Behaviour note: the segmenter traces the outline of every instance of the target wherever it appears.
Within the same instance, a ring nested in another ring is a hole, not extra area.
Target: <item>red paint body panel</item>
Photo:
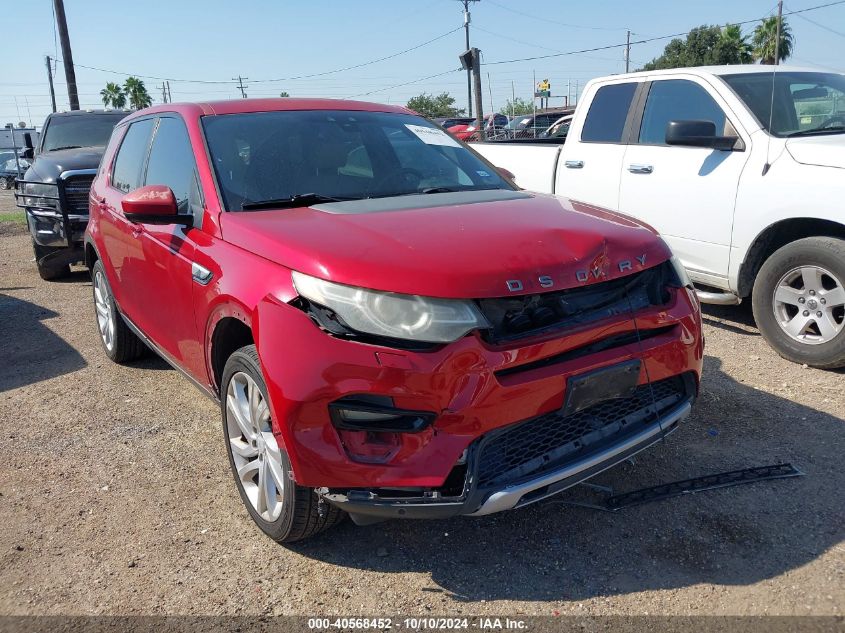
[[[221,319],[234,318],[251,328],[269,391],[274,430],[287,449],[297,482],[314,487],[440,486],[463,450],[484,432],[560,408],[569,376],[634,358],[644,360],[640,383],[688,372],[700,375],[703,353],[700,313],[693,292],[677,288],[666,307],[638,312],[635,325],[628,314],[504,347],[491,346],[475,333],[433,350],[415,352],[331,337],[289,302],[296,298],[291,269],[338,282],[382,290],[447,298],[477,299],[541,292],[538,276],[552,276],[555,290],[588,284],[576,273],[600,268],[607,280],[658,264],[671,254],[650,228],[618,214],[535,193],[528,199],[354,215],[331,214],[309,208],[232,213],[222,211],[200,124],[200,117],[242,112],[307,109],[408,112],[405,108],[334,100],[267,99],[160,105],[131,115],[116,130],[91,191],[91,211],[87,239],[102,261],[119,307],[168,358],[208,390],[217,393],[211,362],[213,334]],[[201,228],[131,224],[122,213],[120,192],[108,184],[115,152],[126,125],[145,116],[174,112],[185,120],[205,203]],[[390,396],[398,408],[437,412],[434,427],[418,434],[404,434],[399,452],[387,465],[357,463],[348,456],[329,418],[328,404],[342,396],[362,393]],[[501,378],[494,372],[551,356],[636,328],[673,327],[639,345],[629,345]],[[190,279],[193,262],[213,273],[208,286]],[[524,286],[510,294],[505,282],[517,278]],[[632,268],[620,271],[619,261],[631,261]]]

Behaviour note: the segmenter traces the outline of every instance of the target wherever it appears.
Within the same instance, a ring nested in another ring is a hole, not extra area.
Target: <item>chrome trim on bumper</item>
[[[669,429],[688,416],[691,410],[691,402],[687,401],[663,417],[656,423],[626,440],[588,458],[524,483],[508,487],[490,494],[484,502],[471,516],[481,516],[512,509],[520,505],[527,505],[562,491],[567,487],[556,488],[545,495],[541,494],[525,503],[520,503],[525,495],[542,488],[570,478],[577,478],[569,485],[575,485],[584,479],[577,479],[578,474],[599,467],[603,470],[608,469],[629,456],[629,451],[638,452],[658,441],[673,429]],[[586,474],[585,479],[593,476],[595,473]]]

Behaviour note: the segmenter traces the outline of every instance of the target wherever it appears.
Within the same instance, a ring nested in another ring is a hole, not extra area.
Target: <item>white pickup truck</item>
[[[521,187],[620,211],[650,224],[658,230],[686,266],[703,302],[735,305],[750,295],[756,323],[769,344],[784,358],[824,369],[845,366],[845,74],[806,69],[750,65],[690,68],[617,75],[593,80],[585,87],[564,145],[479,143],[472,146],[496,166],[512,172]]]

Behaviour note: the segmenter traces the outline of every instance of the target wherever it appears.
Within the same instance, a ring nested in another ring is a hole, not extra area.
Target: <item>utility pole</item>
[[[55,95],[52,72],[51,60],[50,56],[45,56],[46,65],[51,99],[52,105],[52,112],[56,113],[57,109]]]
[[[778,10],[777,21],[776,38],[775,47],[774,64],[779,66],[779,52],[781,36],[782,20],[782,12],[783,4],[782,0],[778,1]]]
[[[64,8],[63,0],[53,0],[58,31],[61,45],[63,62],[68,92],[69,105],[71,110],[79,110],[80,108],[73,61]]]
[[[480,1],[478,0],[461,0],[464,7],[464,19],[465,41],[466,51],[470,50],[470,43],[469,28],[471,20],[471,15],[469,11],[469,3]],[[472,78],[472,70],[467,69],[468,116],[472,117],[473,110],[472,103],[473,99]]]
[[[472,67],[473,87],[474,97],[476,108],[476,129],[478,130],[481,142],[487,139],[484,128],[483,117],[482,94],[482,89],[480,65],[481,54],[479,49],[473,48],[472,50],[474,62]]]
[[[167,99],[166,84],[163,82],[160,87],[160,88],[162,92],[162,103],[168,103]]]
[[[625,71],[626,73],[630,72],[630,42],[631,32],[629,29],[627,32],[627,36],[625,54]]]
[[[168,99],[167,100],[168,102],[172,102],[172,94],[171,92],[169,80],[167,80],[166,83],[166,87]]]
[[[235,78],[231,79],[234,81],[237,80],[238,82],[238,87],[242,95],[242,98],[246,99],[247,97],[245,90],[249,86],[244,86],[243,81],[245,79],[249,79],[247,78],[243,78],[239,76],[235,79]]]

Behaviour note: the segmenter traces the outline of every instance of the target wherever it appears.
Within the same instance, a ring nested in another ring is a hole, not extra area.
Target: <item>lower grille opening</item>
[[[691,377],[678,376],[639,386],[631,397],[604,401],[567,417],[556,411],[503,429],[482,441],[478,457],[478,486],[484,487],[515,483],[521,480],[535,477],[574,462],[654,423],[657,416],[664,414],[692,396],[695,382]]]

